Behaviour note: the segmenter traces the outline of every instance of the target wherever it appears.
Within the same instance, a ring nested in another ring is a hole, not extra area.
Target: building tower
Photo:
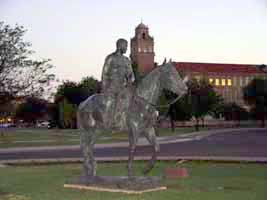
[[[136,28],[135,31],[135,35],[131,40],[131,52],[130,56],[133,64],[135,64],[138,66],[138,70],[141,75],[144,75],[150,72],[154,67],[154,55],[155,57],[154,50],[154,39],[149,34],[149,28],[141,22]]]

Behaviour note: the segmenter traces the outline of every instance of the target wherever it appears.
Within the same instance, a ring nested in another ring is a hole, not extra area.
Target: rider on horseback
[[[118,124],[124,116],[123,115],[123,109],[127,107],[129,103],[129,95],[127,95],[127,91],[125,88],[133,83],[135,80],[134,74],[132,69],[130,60],[126,56],[122,55],[125,54],[127,50],[127,41],[124,39],[118,39],[116,45],[116,51],[106,57],[102,72],[102,92],[104,93],[106,101],[106,120],[108,127],[121,127]]]

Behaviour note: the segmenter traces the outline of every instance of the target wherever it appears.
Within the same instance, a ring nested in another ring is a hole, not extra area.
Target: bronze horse
[[[137,143],[139,136],[143,135],[153,147],[153,154],[144,172],[146,174],[152,169],[155,163],[157,154],[159,151],[159,145],[157,141],[154,127],[157,119],[157,111],[155,107],[159,97],[164,89],[168,90],[180,96],[184,95],[188,89],[185,83],[180,76],[172,62],[168,62],[161,65],[162,66],[157,67],[143,78],[137,86],[136,88],[129,87],[123,92],[121,97],[122,105],[117,112],[121,112],[118,119],[118,126],[116,130],[128,132],[129,140],[128,174],[129,177],[133,176],[133,168],[132,164]],[[91,176],[96,176],[96,162],[93,153],[93,149],[97,136],[104,131],[114,131],[113,127],[108,127],[107,123],[109,119],[106,118],[105,108],[108,102],[103,94],[96,94],[91,96],[79,105],[78,112],[77,111],[78,127],[82,130],[81,137],[81,147],[84,158],[84,167],[86,175]]]

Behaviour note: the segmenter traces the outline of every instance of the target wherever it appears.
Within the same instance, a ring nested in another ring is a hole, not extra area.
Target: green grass
[[[128,195],[116,193],[96,192],[63,188],[63,185],[66,180],[79,176],[82,172],[80,164],[65,165],[33,166],[24,166],[1,168],[0,173],[0,199],[5,200],[87,200],[91,199],[96,200],[108,200],[112,199],[117,200],[171,200],[234,200],[265,200],[267,196],[266,185],[267,187],[267,170],[266,165],[254,164],[229,164],[217,163],[196,162],[192,163],[186,163],[178,166],[186,167],[191,175],[187,178],[172,180],[165,180],[164,184],[169,188],[164,191],[153,192],[140,195]],[[126,175],[126,163],[103,163],[98,165],[98,175]],[[175,166],[175,162],[159,162],[150,175],[162,175],[166,167],[171,167]],[[143,165],[142,161],[134,164],[136,169],[139,173]]]
[[[76,129],[6,129],[4,132],[4,136],[0,136],[0,148],[21,147],[47,146],[70,145],[78,145],[79,143],[80,131]],[[103,137],[100,137],[97,143],[104,143],[121,142],[128,141],[127,133],[120,132],[122,133],[104,134],[103,133]],[[171,136],[185,134],[190,133],[195,131],[194,127],[188,127],[184,128],[176,128],[174,133],[170,128],[159,128],[159,136]],[[200,130],[206,130],[209,128],[200,128]]]

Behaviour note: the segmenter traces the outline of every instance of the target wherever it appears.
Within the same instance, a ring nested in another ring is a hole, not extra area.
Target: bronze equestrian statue
[[[80,104],[77,112],[78,126],[82,131],[81,136],[81,147],[84,158],[84,168],[87,176],[96,176],[96,163],[93,152],[94,145],[98,136],[102,133],[108,131],[124,131],[128,132],[129,144],[128,173],[129,178],[133,176],[133,165],[134,154],[139,137],[143,135],[153,147],[153,154],[144,172],[146,174],[153,168],[159,148],[154,127],[157,121],[158,113],[155,106],[164,88],[176,94],[180,97],[186,93],[188,88],[180,76],[172,62],[165,63],[157,67],[143,78],[137,85],[133,84],[134,77],[129,59],[123,55],[127,49],[127,41],[123,39],[117,40],[117,50],[106,58],[102,74],[103,93],[90,96]]]

